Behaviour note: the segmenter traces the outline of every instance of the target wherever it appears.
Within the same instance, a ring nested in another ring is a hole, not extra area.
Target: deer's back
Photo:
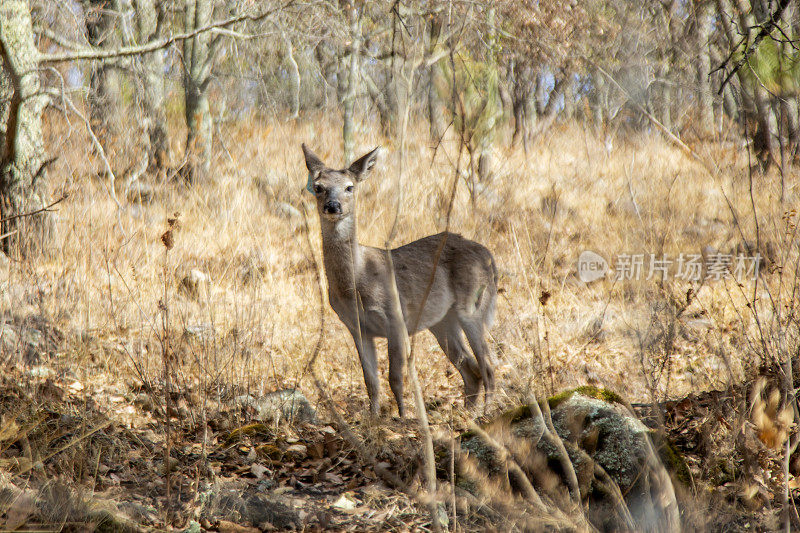
[[[392,256],[400,298],[409,332],[414,327],[419,309],[431,279],[433,264],[437,264],[429,294],[425,300],[425,306],[417,330],[425,329],[440,321],[453,305],[470,312],[474,311],[476,302],[484,290],[496,291],[496,270],[491,252],[482,245],[454,233],[441,233],[423,238],[392,250]],[[446,238],[437,263],[436,254],[446,234]]]

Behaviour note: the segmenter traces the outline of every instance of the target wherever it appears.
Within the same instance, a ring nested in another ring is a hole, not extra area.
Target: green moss
[[[651,439],[656,447],[658,455],[668,470],[673,473],[680,482],[687,485],[691,485],[691,475],[688,466],[680,452],[669,439],[654,430],[648,432]]]
[[[625,405],[625,400],[618,394],[610,390],[589,385],[585,385],[563,391],[547,399],[550,410],[554,409],[559,405],[573,396],[573,394],[578,393],[587,397],[596,399],[610,403]],[[500,415],[499,420],[512,425],[522,420],[531,418],[531,413],[530,404],[525,404],[506,411]],[[466,437],[467,433],[461,436]],[[540,400],[540,406],[543,404]]]
[[[604,401],[608,403],[614,403],[624,405],[625,403],[624,399],[614,392],[604,388],[600,388],[589,385],[585,385],[564,391],[548,398],[548,404],[552,410],[562,403],[572,397],[573,394],[578,393],[584,396]]]
[[[270,429],[266,424],[260,423],[253,423],[234,429],[226,436],[225,441],[228,444],[238,440],[245,436],[260,435],[270,436],[271,432]]]
[[[735,463],[729,460],[720,458],[712,468],[711,473],[712,482],[717,486],[722,486],[728,483],[734,482],[742,477],[742,473]]]
[[[532,417],[530,404],[525,404],[506,411],[500,415],[500,420],[506,423],[514,424],[522,420],[530,418]]]

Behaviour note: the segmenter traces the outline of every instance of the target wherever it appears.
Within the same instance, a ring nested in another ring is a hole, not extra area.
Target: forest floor
[[[417,484],[419,438],[415,419],[397,420],[382,366],[383,411],[380,423],[366,421],[366,394],[350,336],[323,299],[319,229],[299,145],[306,141],[331,167],[339,164],[336,128],[305,123],[254,122],[221,127],[210,179],[191,188],[147,178],[127,182],[124,169],[136,163],[136,146],[108,150],[119,179],[112,185],[82,135],[49,114],[47,143],[63,154],[52,166],[53,198],[69,192],[57,213],[58,250],[41,262],[10,260],[0,266],[1,360],[9,369],[0,379],[0,482],[14,489],[0,493],[1,529],[92,523],[124,515],[127,524],[159,529],[195,527],[233,531],[248,527],[401,530],[429,528],[427,512],[402,491],[389,486],[374,472],[377,462]],[[404,190],[396,246],[443,229],[451,190],[456,190],[449,228],[488,246],[499,264],[501,296],[489,342],[496,357],[498,384],[489,415],[519,404],[533,394],[543,398],[569,387],[591,384],[614,390],[637,405],[661,405],[661,415],[641,408],[654,427],[662,427],[683,456],[690,473],[683,496],[686,525],[698,529],[759,530],[775,527],[784,479],[777,461],[793,422],[782,420],[775,376],[755,379],[769,365],[772,324],[783,319],[775,310],[797,299],[781,268],[795,257],[794,223],[799,196],[796,174],[751,174],[746,150],[733,139],[692,144],[704,164],[651,133],[610,138],[576,125],[562,125],[524,150],[497,147],[492,180],[476,184],[468,173],[456,174],[457,146],[448,140],[434,153],[426,142],[409,142],[407,161],[400,161],[390,139],[377,169],[359,192],[361,242],[382,247],[394,220],[398,189]],[[419,373],[434,433],[453,435],[466,429],[471,415],[462,409],[460,378],[427,332],[414,340]],[[687,280],[677,270],[679,257],[757,253],[769,259],[759,285],[749,277]],[[298,387],[319,411],[316,423],[266,424],[236,398]],[[575,266],[582,251],[594,251],[620,271],[626,256],[672,258],[668,278],[649,276],[647,261],[627,278],[582,282]],[[319,397],[307,366],[319,345],[314,369],[339,411],[375,459],[367,462],[348,442]],[[175,245],[167,250],[160,237],[171,229]],[[172,393],[164,395],[164,368],[168,368]],[[788,485],[795,491],[794,462]],[[377,347],[385,361],[385,342]]]

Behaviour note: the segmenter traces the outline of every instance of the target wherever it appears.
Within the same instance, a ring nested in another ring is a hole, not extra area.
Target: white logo
[[[581,253],[578,259],[577,268],[578,278],[585,283],[589,283],[597,280],[603,278],[609,269],[607,261],[600,255],[592,251],[586,250]]]

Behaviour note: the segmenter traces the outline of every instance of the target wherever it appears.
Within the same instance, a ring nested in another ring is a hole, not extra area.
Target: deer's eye
[[[354,189],[353,185],[348,185],[345,189],[346,192],[351,193],[352,193]]]
[[[322,186],[320,185],[316,185],[315,184],[314,189],[315,194],[322,194],[324,190]]]

